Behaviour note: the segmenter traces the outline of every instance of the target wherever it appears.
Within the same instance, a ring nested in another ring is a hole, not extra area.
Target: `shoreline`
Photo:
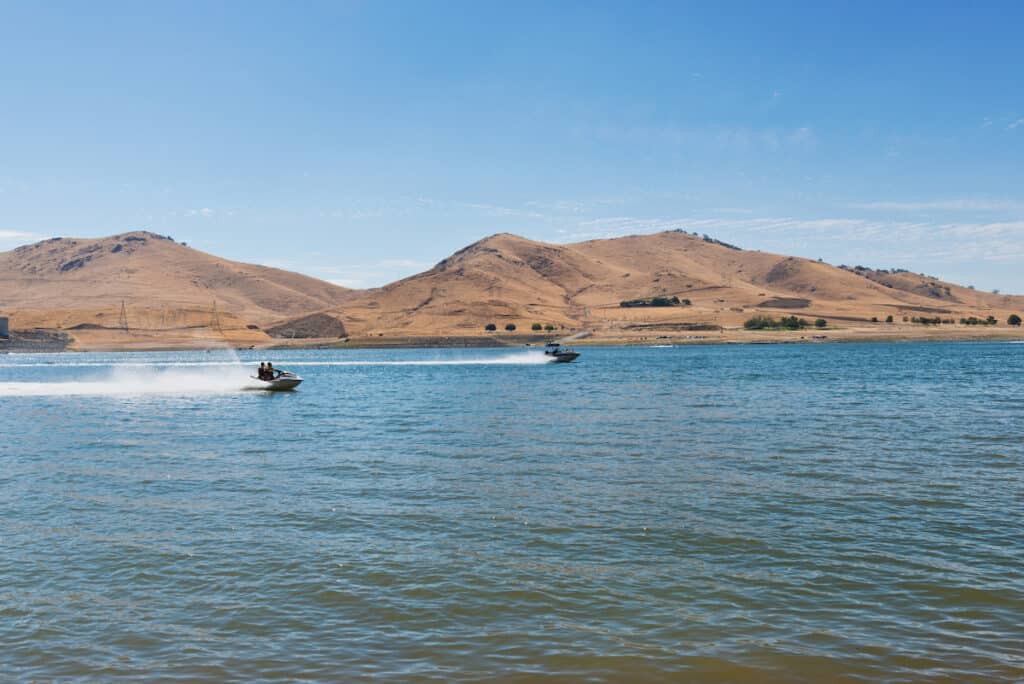
[[[523,334],[519,335],[467,336],[452,336],[352,337],[342,340],[334,338],[312,338],[300,340],[286,340],[276,339],[248,344],[225,338],[192,339],[185,341],[161,341],[152,339],[122,340],[92,340],[83,344],[70,338],[63,347],[51,344],[46,345],[18,344],[16,336],[10,341],[0,341],[0,354],[49,353],[71,352],[76,353],[102,352],[111,353],[164,351],[199,351],[231,349],[237,351],[283,351],[295,349],[444,349],[519,348],[540,347],[554,336]],[[830,344],[863,343],[964,342],[1024,342],[1024,330],[1003,328],[995,330],[906,330],[834,329],[791,331],[753,331],[731,329],[687,335],[617,336],[612,330],[597,334],[583,331],[584,338],[565,341],[566,346],[581,347],[662,346],[686,346],[746,344]]]

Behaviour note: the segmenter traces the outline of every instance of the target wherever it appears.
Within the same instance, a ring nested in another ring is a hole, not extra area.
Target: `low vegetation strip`
[[[619,306],[624,308],[641,307],[662,307],[685,306],[691,305],[690,299],[681,299],[677,296],[667,297],[659,296],[654,297],[621,301]]]
[[[744,328],[748,330],[800,330],[811,326],[812,322],[806,319],[794,316],[784,317],[777,319],[766,316],[756,316],[747,320],[744,324]],[[814,327],[823,328],[827,327],[827,320],[818,317],[813,323]]]
[[[723,328],[719,325],[711,323],[646,323],[642,324],[630,324],[623,326],[623,330],[639,330],[680,331],[721,331]]]
[[[800,309],[809,307],[811,303],[810,300],[802,298],[791,298],[777,297],[761,302],[758,307],[790,309]]]

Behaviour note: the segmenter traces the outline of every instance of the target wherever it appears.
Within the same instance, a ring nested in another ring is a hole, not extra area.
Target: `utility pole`
[[[219,315],[217,308],[216,299],[214,299],[213,304],[212,314],[211,321],[211,328],[218,332],[222,332]]]
[[[119,326],[126,334],[129,330],[126,309],[125,301],[122,299],[119,320]]]

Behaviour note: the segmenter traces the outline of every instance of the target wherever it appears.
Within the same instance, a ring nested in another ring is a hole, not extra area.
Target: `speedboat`
[[[570,362],[578,358],[579,353],[572,350],[564,348],[557,342],[550,342],[545,345],[544,352],[545,356],[549,357],[549,361],[555,363],[565,363]]]
[[[255,376],[249,376],[256,382],[252,389],[258,389],[268,391],[287,391],[292,390],[302,383],[302,378],[291,372],[285,370],[275,371],[274,379],[270,380],[263,380]]]

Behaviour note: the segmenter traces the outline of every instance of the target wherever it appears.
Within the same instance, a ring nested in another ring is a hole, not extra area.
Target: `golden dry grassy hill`
[[[861,329],[884,336],[896,333],[929,335],[961,329],[975,335],[984,326],[959,326],[960,318],[995,316],[1001,325],[987,328],[988,335],[998,328],[1014,333],[1005,323],[1008,314],[1024,310],[1024,297],[983,293],[918,274],[842,268],[810,260],[746,250],[684,232],[676,231],[560,245],[541,243],[506,234],[494,235],[459,251],[427,272],[355,296],[337,311],[351,334],[372,337],[479,335],[486,323],[495,323],[500,334],[510,322],[522,334],[536,323],[569,332],[590,330],[597,339],[682,338],[704,337],[719,328],[740,328],[751,316],[826,318],[832,328]],[[623,301],[679,297],[680,306],[622,306]],[[924,317],[955,321],[938,326],[915,324],[911,319]],[[890,314],[894,323],[884,324]]]
[[[0,254],[0,313],[11,316],[14,328],[43,328],[67,331],[82,347],[196,345],[203,346],[220,341],[233,345],[261,343],[271,339],[262,329],[276,321],[302,316],[340,303],[351,291],[320,280],[278,269],[225,260],[188,247],[161,235],[140,231],[100,239],[54,238]],[[129,332],[123,331],[120,310],[124,302]]]
[[[741,249],[705,237],[674,231],[562,245],[546,244],[507,234],[494,235],[468,246],[423,273],[371,290],[350,290],[287,271],[223,260],[151,233],[137,232],[100,239],[53,239],[0,254],[0,313],[12,315],[14,327],[56,329],[70,334],[78,348],[137,348],[168,346],[200,346],[220,341],[231,345],[280,344],[283,337],[323,343],[350,336],[351,343],[440,341],[496,338],[508,343],[529,334],[536,323],[556,336],[584,332],[596,341],[687,340],[785,340],[822,334],[831,339],[1020,337],[1020,329],[1006,325],[1008,315],[1024,311],[1024,297],[980,292],[919,274],[840,267],[805,259]],[[794,316],[812,321],[821,317],[829,322],[826,330],[748,331],[742,325],[752,316]],[[672,306],[623,306],[623,302],[651,303],[652,298],[667,298]],[[961,318],[997,319],[996,326],[963,325]],[[126,307],[129,331],[121,329],[121,301]],[[914,322],[914,318],[940,319],[939,326]],[[492,322],[498,332],[483,329]]]

